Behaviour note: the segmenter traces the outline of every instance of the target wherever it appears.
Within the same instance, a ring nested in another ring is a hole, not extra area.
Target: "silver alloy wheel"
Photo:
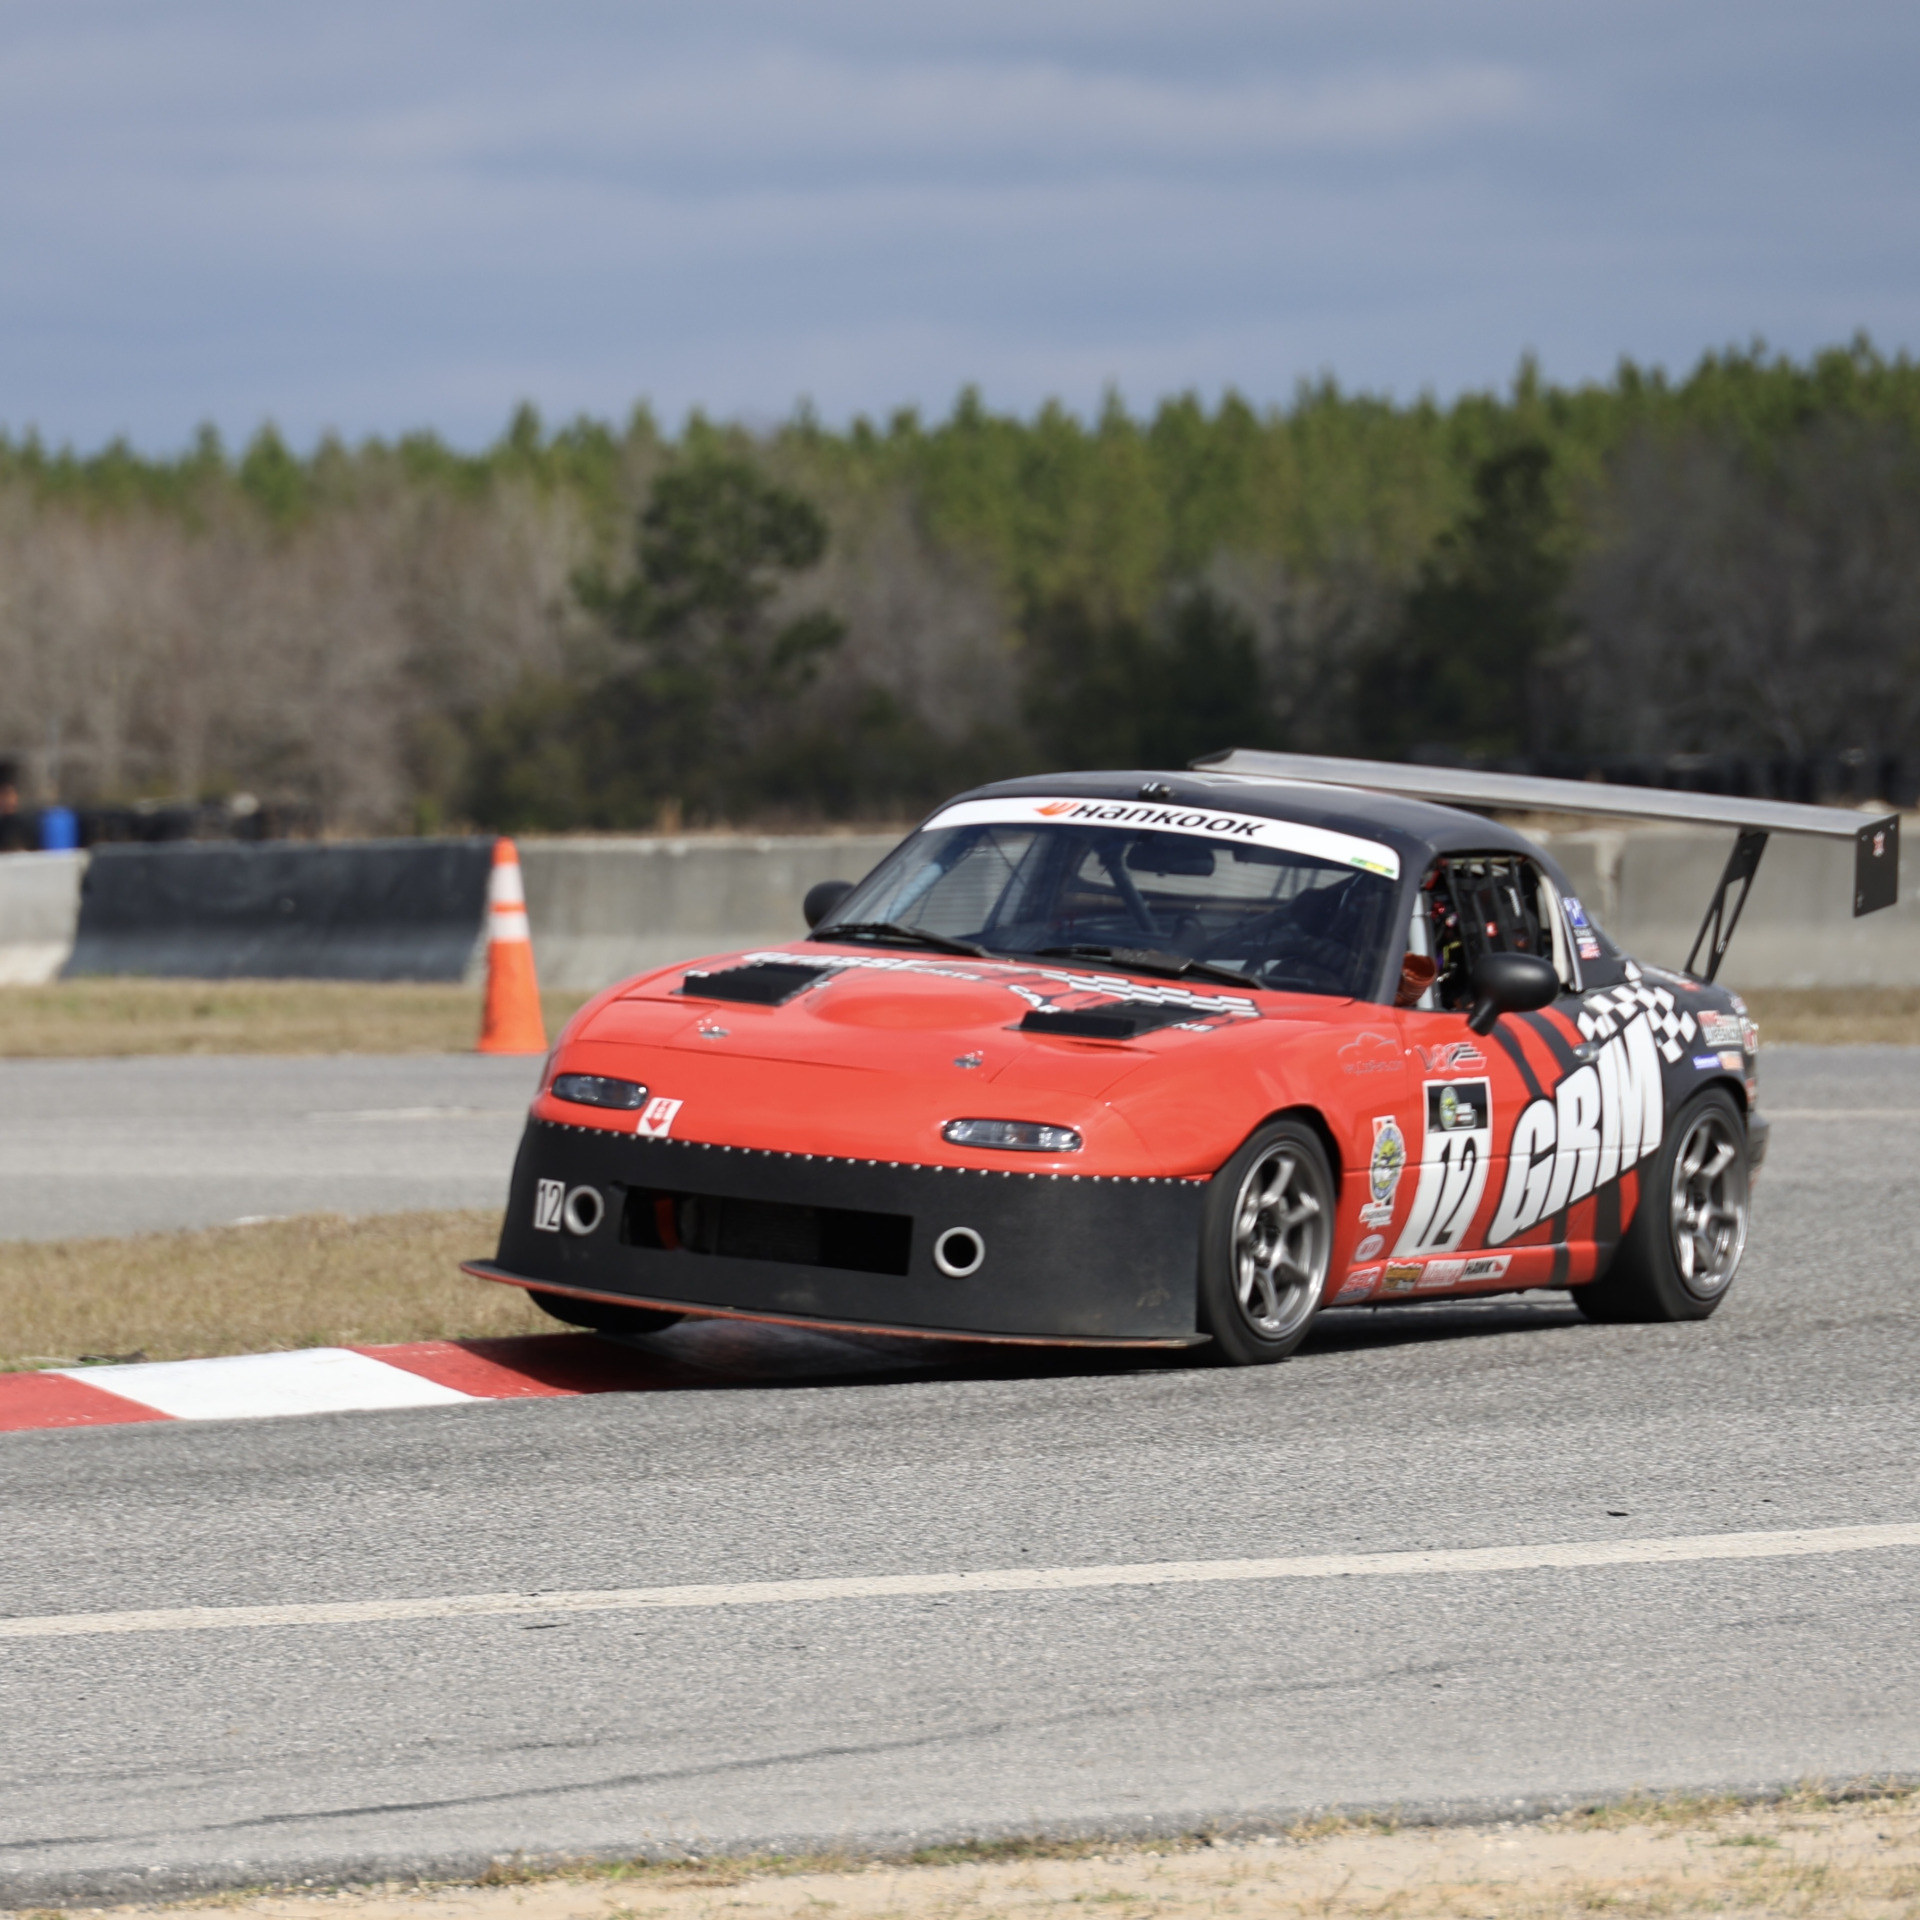
[[[1681,1142],[1673,1162],[1670,1217],[1674,1263],[1682,1284],[1698,1299],[1714,1298],[1731,1283],[1743,1252],[1748,1229],[1749,1189],[1743,1142],[1738,1135],[1738,1121],[1725,1108],[1711,1104],[1695,1118]]]
[[[1234,1217],[1233,1248],[1235,1296],[1248,1325],[1265,1340],[1280,1340],[1294,1333],[1316,1305],[1325,1281],[1330,1248],[1330,1218],[1314,1170],[1295,1147],[1282,1141],[1257,1158],[1242,1180]]]

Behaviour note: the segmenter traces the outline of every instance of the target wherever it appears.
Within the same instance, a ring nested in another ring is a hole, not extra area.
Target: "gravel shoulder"
[[[495,1870],[491,1885],[354,1888],[318,1894],[230,1896],[217,1905],[113,1910],[127,1915],[166,1911],[176,1920],[214,1920],[238,1910],[272,1920],[696,1920],[1066,1920],[1097,1904],[1134,1916],[1315,1916],[1405,1920],[1549,1920],[1596,1915],[1910,1915],[1920,1903],[1920,1812],[1910,1791],[1867,1792],[1844,1800],[1805,1790],[1768,1805],[1691,1800],[1634,1801],[1534,1822],[1421,1826],[1333,1820],[1260,1836],[1194,1837],[1144,1849],[1089,1843],[935,1851],[918,1858],[865,1861],[638,1861],[543,1877],[510,1861]]]

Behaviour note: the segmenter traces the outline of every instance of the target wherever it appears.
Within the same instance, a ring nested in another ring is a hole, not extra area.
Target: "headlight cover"
[[[563,1073],[554,1078],[550,1091],[554,1097],[574,1104],[622,1110],[637,1110],[645,1106],[649,1092],[645,1086],[622,1079],[591,1074]]]
[[[1083,1144],[1081,1135],[1074,1129],[1029,1121],[967,1118],[948,1121],[942,1128],[943,1137],[952,1145],[1055,1154],[1079,1151]]]

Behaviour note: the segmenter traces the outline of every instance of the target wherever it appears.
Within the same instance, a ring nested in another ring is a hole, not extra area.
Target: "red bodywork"
[[[1562,1010],[1504,1020],[1494,1037],[1475,1039],[1459,1013],[1409,1011],[1328,996],[1183,985],[1100,968],[964,958],[814,942],[697,962],[703,971],[756,962],[839,963],[822,981],[776,1007],[702,999],[682,964],[621,984],[583,1008],[561,1037],[532,1114],[540,1122],[813,1158],[1113,1179],[1206,1182],[1265,1118],[1308,1113],[1325,1135],[1342,1194],[1325,1297],[1352,1301],[1501,1291],[1590,1279],[1632,1210],[1638,1186],[1631,1170],[1565,1210],[1565,1238],[1551,1242],[1549,1220],[1489,1245],[1515,1125],[1522,1111],[1560,1082],[1583,1035]],[[1481,1166],[1425,1206],[1430,1109],[1451,1088],[1489,1105]],[[1093,1008],[1140,1001],[1191,1006],[1188,1019],[1121,1041],[1018,1031],[1028,1008]],[[1055,1156],[953,1146],[941,1126],[960,1117],[1029,1120],[1078,1130],[1083,1149]],[[654,1097],[640,1117],[557,1101],[549,1084],[560,1071],[639,1081]],[[1432,1217],[1417,1249],[1395,1258],[1422,1206]],[[1397,1171],[1389,1162],[1394,1128],[1404,1148]]]

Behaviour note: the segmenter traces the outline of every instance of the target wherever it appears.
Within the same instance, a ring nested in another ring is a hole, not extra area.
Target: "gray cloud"
[[[89,445],[116,431],[169,447],[207,415],[238,436],[271,413],[296,437],[434,425],[469,443],[495,432],[514,399],[612,414],[646,394],[663,409],[779,414],[808,393],[830,417],[912,403],[938,411],[971,379],[1000,405],[1093,404],[1109,380],[1141,402],[1183,386],[1277,398],[1320,371],[1403,394],[1503,380],[1527,348],[1561,378],[1603,375],[1622,352],[1684,364],[1705,347],[1760,334],[1798,350],[1868,327],[1889,347],[1913,341],[1920,315],[1915,121],[1904,94],[1920,45],[1913,9],[1872,3],[1813,12],[1780,0],[1586,6],[1505,0],[1142,4],[776,0],[691,9],[563,0],[539,9],[454,0],[290,10],[216,0],[65,0],[59,10],[0,4],[0,421]]]

